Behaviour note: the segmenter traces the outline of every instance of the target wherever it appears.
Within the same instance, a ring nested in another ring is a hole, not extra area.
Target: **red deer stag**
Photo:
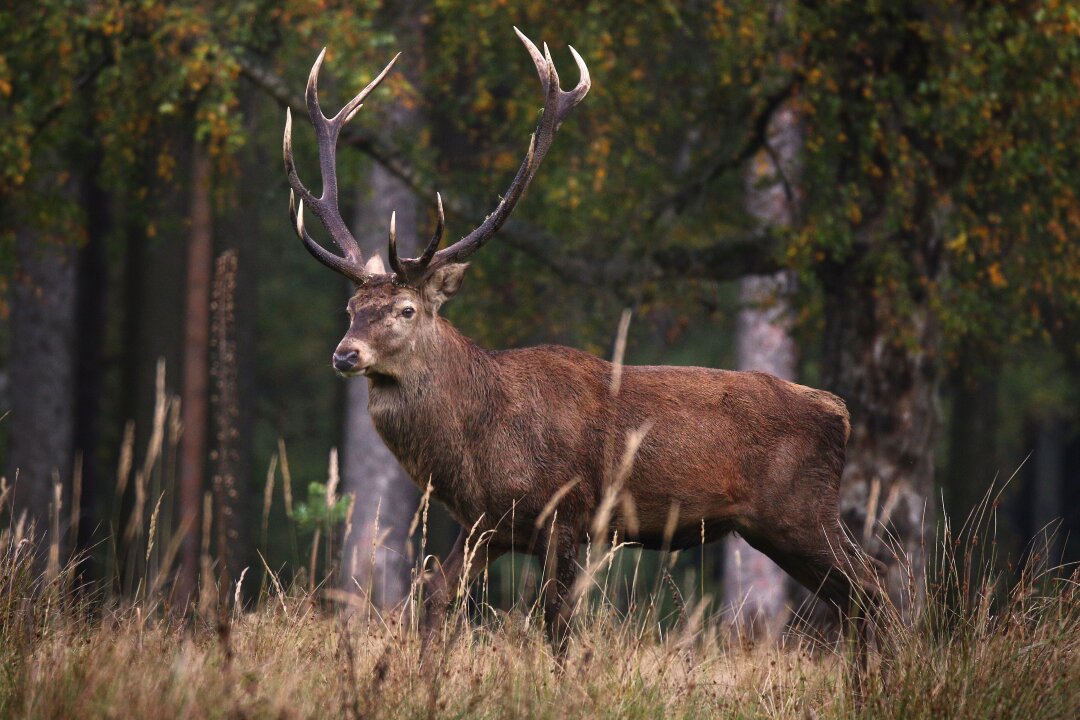
[[[619,483],[629,500],[617,503],[608,528],[648,548],[683,548],[736,531],[811,590],[845,610],[857,589],[875,592],[844,536],[838,516],[838,491],[849,428],[847,409],[838,397],[765,374],[689,367],[624,367],[617,382],[612,363],[560,345],[491,352],[475,345],[438,314],[439,307],[459,291],[468,258],[495,234],[523,195],[564,120],[590,89],[590,76],[582,57],[570,47],[582,77],[572,90],[564,92],[546,44],[542,53],[515,28],[536,65],[545,97],[543,112],[522,165],[496,208],[474,231],[439,251],[444,222],[440,196],[436,231],[419,258],[398,257],[391,217],[387,271],[377,254],[366,262],[340,214],[335,165],[336,139],[368,94],[385,78],[397,57],[332,119],[322,115],[316,85],[325,50],[316,60],[307,83],[306,102],[318,139],[323,190],[317,198],[297,177],[291,146],[291,116],[287,115],[284,139],[285,168],[300,206],[290,199],[290,214],[297,234],[314,258],[355,282],[356,292],[347,303],[350,327],[333,354],[333,367],[343,376],[365,375],[370,387],[369,411],[378,432],[418,486],[433,485],[434,494],[463,526],[456,543],[431,582],[425,603],[427,630],[440,619],[460,582],[469,583],[483,563],[464,563],[469,530],[487,537],[489,561],[508,551],[537,552],[551,571],[545,592],[545,619],[556,648],[564,648],[569,616],[568,594],[576,579],[578,551],[611,483],[612,456],[623,455],[621,445],[638,442],[631,466]],[[311,208],[345,255],[334,255],[312,239],[304,226],[304,206]],[[535,526],[554,500],[558,510],[538,535]]]

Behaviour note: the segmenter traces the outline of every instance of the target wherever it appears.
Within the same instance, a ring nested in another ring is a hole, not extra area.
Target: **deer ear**
[[[455,295],[461,287],[464,273],[469,263],[455,263],[446,265],[436,270],[426,281],[423,288],[423,295],[426,300],[434,305],[436,310],[446,301]]]
[[[385,266],[381,257],[378,253],[375,253],[366,263],[364,268],[366,273],[374,275],[379,275],[386,274]]]

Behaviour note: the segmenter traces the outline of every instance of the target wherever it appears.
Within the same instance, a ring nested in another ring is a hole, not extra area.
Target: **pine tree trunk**
[[[203,147],[197,143],[193,146],[189,240],[187,264],[183,370],[181,396],[183,432],[180,447],[178,514],[179,527],[183,537],[180,552],[180,567],[173,599],[176,607],[183,609],[194,599],[199,567],[200,517],[207,454],[209,314],[212,256],[211,161]]]
[[[230,584],[237,581],[244,567],[246,534],[244,526],[246,491],[239,478],[240,456],[240,405],[238,388],[239,380],[235,302],[238,270],[238,251],[231,249],[222,253],[215,263],[211,309],[211,376],[213,383],[211,398],[216,447],[211,454],[213,465],[212,485],[214,496],[215,555],[219,566],[219,592],[229,595]]]
[[[792,317],[787,300],[793,281],[789,274],[783,272],[770,277],[748,277],[741,281],[741,310],[738,317],[736,345],[738,369],[768,372],[785,379],[795,380],[797,368],[797,349],[789,333]],[[725,604],[731,608],[737,632],[746,639],[777,634],[786,618],[786,575],[775,563],[737,536],[726,539],[723,583]],[[790,104],[779,109],[769,121],[768,142],[772,152],[761,151],[746,172],[747,211],[763,226],[791,225],[796,216],[798,159],[802,143],[801,127],[794,106]]]

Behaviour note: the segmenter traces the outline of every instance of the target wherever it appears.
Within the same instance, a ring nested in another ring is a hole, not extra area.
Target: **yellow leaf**
[[[989,267],[988,272],[989,278],[992,286],[998,289],[1006,287],[1008,283],[1002,272],[999,264],[996,262]]]
[[[967,242],[967,235],[965,231],[961,231],[956,237],[946,243],[948,249],[953,252],[960,252],[965,249]]]

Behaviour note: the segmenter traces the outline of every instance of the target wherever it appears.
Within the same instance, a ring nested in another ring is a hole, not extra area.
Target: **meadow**
[[[1056,566],[1032,544],[1024,567],[1011,567],[993,554],[993,498],[989,496],[978,511],[955,532],[945,524],[918,589],[922,599],[913,613],[888,612],[875,623],[873,652],[866,672],[856,670],[851,643],[792,628],[779,640],[753,643],[740,639],[708,597],[685,597],[664,568],[654,583],[636,582],[627,603],[610,600],[619,555],[641,556],[629,546],[590,548],[585,562],[588,584],[579,595],[573,639],[565,659],[554,658],[541,630],[539,605],[526,595],[507,611],[487,603],[488,574],[460,599],[433,646],[421,649],[415,611],[419,582],[405,607],[383,612],[327,581],[312,588],[300,578],[288,584],[267,566],[246,573],[240,582],[259,584],[256,601],[243,602],[240,588],[203,581],[199,600],[187,615],[170,606],[168,584],[150,572],[126,595],[81,579],[78,559],[61,565],[56,546],[37,548],[24,527],[8,526],[0,534],[0,717],[283,718],[331,717],[744,718],[1070,718],[1080,711],[1080,573]],[[154,558],[157,512],[148,517],[146,557]],[[204,533],[204,578],[213,578],[209,532]]]

